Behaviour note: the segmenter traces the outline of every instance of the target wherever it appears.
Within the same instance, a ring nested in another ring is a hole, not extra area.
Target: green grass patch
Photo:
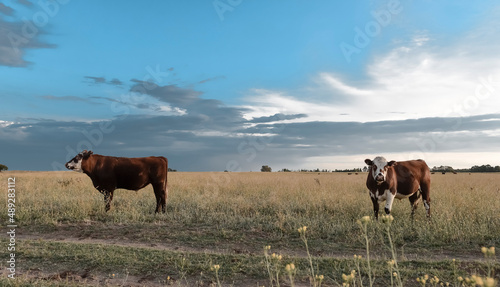
[[[244,254],[218,254],[199,252],[182,252],[144,248],[116,246],[110,245],[55,242],[40,240],[22,240],[17,242],[17,270],[25,273],[34,270],[42,271],[46,276],[68,272],[75,274],[92,273],[91,277],[116,278],[124,281],[126,275],[144,279],[150,282],[165,283],[176,282],[182,286],[189,286],[194,282],[215,283],[215,275],[211,268],[215,264],[220,265],[219,275],[223,283],[237,285],[242,282],[256,282],[267,285],[269,280],[265,264],[264,253],[252,255]],[[466,277],[469,272],[480,274],[485,274],[488,266],[483,262],[469,262],[445,260],[432,262],[413,260],[400,262],[401,275],[406,286],[416,286],[415,278],[428,274],[439,277],[443,282],[455,282],[458,275]],[[342,274],[349,274],[356,266],[353,258],[344,259],[324,257],[313,257],[313,264],[317,274],[325,275],[324,286],[334,286],[342,282]],[[275,263],[280,272],[282,283],[287,283],[284,269],[286,264],[294,263],[297,269],[296,282],[308,283],[309,277],[309,263],[306,257],[284,256]],[[372,260],[376,286],[390,286],[390,274],[387,267],[387,260]],[[20,282],[27,281],[35,282],[41,278],[28,279],[18,275]],[[39,286],[58,286],[55,280]],[[500,269],[500,264],[496,263],[493,271],[497,274]],[[5,259],[7,254],[2,251],[0,256]],[[15,280],[5,280],[0,281],[14,283]],[[368,280],[363,273],[365,285]],[[2,240],[2,245],[7,242]]]

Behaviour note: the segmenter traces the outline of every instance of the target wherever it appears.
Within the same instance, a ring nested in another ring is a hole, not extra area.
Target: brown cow
[[[428,218],[430,215],[430,171],[424,160],[418,160],[402,161],[398,162],[392,161],[388,162],[384,157],[376,157],[374,160],[366,159],[365,163],[370,166],[366,183],[369,190],[374,209],[375,218],[378,218],[379,202],[387,201],[384,209],[386,214],[390,214],[394,198],[400,199],[409,198],[412,209],[412,219],[421,194],[422,196],[424,205],[426,209]]]
[[[105,205],[105,210],[109,212],[111,202],[113,198],[113,193],[115,189],[120,188],[131,190],[139,190],[151,183],[153,187],[156,198],[156,213],[161,211],[165,213],[167,194],[168,193],[167,182],[168,162],[165,157],[155,157],[133,158],[104,156],[95,154],[91,151],[84,150],[65,164],[66,168],[87,174],[91,179],[95,188],[104,195]]]

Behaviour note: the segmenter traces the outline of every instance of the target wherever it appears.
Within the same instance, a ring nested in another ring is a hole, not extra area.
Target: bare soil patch
[[[107,245],[193,253],[228,254],[263,255],[263,246],[270,245],[281,254],[293,257],[306,258],[307,254],[301,242],[281,242],[275,238],[268,238],[263,232],[248,232],[236,241],[232,238],[217,238],[209,229],[197,228],[173,229],[165,225],[141,227],[126,225],[105,225],[100,223],[86,224],[63,224],[56,226],[51,230],[18,230],[18,240],[44,240],[58,242]],[[438,248],[406,248],[404,246],[398,249],[401,260],[424,260],[441,261],[445,260],[480,261],[485,257],[476,250],[457,250]],[[365,248],[347,248],[343,246],[335,247],[334,242],[330,248],[319,251],[312,251],[313,256],[326,258],[349,259],[355,254],[365,255]],[[376,259],[382,259],[390,257],[390,252],[372,246],[371,258]]]

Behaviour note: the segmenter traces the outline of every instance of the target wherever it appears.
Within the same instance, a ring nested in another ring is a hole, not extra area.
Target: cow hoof
[[[384,208],[386,214],[389,215],[390,214],[390,210],[388,208]]]

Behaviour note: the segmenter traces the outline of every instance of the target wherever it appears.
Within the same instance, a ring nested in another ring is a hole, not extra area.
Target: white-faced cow
[[[430,171],[425,161],[421,160],[399,161],[400,162],[392,161],[388,162],[384,157],[376,157],[374,160],[366,159],[365,163],[370,166],[366,183],[369,190],[374,209],[375,218],[378,218],[379,203],[386,201],[384,210],[386,214],[390,214],[394,198],[400,199],[409,198],[412,209],[412,219],[420,197],[422,196],[424,205],[426,209],[428,218],[430,215]]]
[[[95,154],[91,151],[84,150],[64,165],[69,169],[85,173],[90,177],[95,188],[104,195],[105,206],[105,210],[109,212],[111,202],[113,198],[113,193],[115,189],[120,188],[136,191],[145,187],[149,184],[152,184],[156,198],[156,213],[161,212],[165,213],[167,194],[168,193],[167,182],[168,162],[165,157],[155,157],[133,158],[104,156]]]

